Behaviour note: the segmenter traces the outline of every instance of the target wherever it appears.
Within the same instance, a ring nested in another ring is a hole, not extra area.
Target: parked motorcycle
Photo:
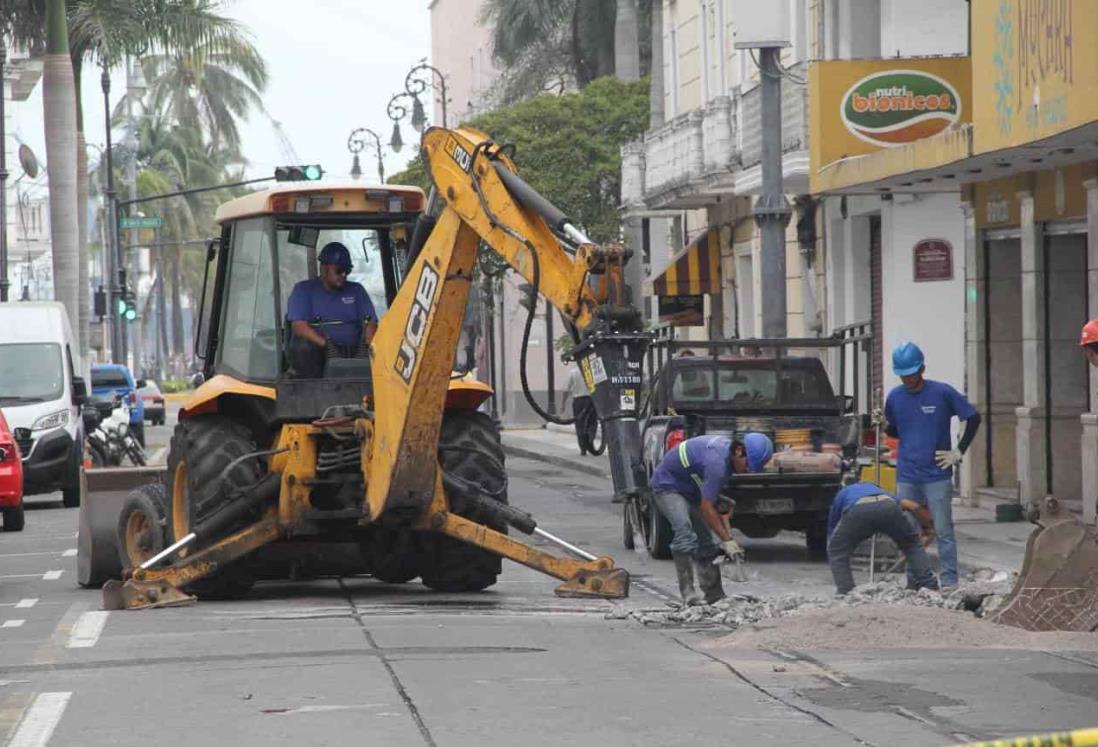
[[[84,413],[89,457],[93,467],[103,467],[120,466],[127,458],[134,466],[144,466],[147,462],[145,452],[130,428],[130,410],[118,396],[92,396]]]

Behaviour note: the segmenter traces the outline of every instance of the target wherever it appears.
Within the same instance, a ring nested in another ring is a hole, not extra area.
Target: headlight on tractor
[[[32,425],[32,431],[38,431],[52,429],[67,426],[69,422],[69,414],[68,410],[62,410],[38,418]]]

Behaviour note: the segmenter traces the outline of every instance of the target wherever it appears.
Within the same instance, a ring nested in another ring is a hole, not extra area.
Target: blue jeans
[[[701,513],[698,505],[690,502],[681,494],[674,492],[656,492],[653,497],[657,508],[670,524],[673,532],[670,548],[673,555],[686,555],[701,560],[711,559],[717,555],[719,551],[712,532]]]
[[[940,570],[940,582],[943,587],[958,585],[957,550],[952,517],[952,499],[953,487],[950,479],[936,481],[921,483],[897,482],[896,489],[898,498],[912,500],[928,508],[933,518],[936,533]]]
[[[908,574],[912,587],[917,589],[925,587],[937,588],[929,560],[921,543],[918,532],[907,519],[907,515],[894,500],[888,499],[874,503],[854,504],[843,515],[829,539],[827,548],[830,566],[838,595],[848,593],[855,586],[850,564],[850,556],[860,543],[878,533],[885,534],[893,540],[906,557]]]

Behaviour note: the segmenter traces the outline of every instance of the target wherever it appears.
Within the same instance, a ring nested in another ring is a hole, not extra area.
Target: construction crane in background
[[[278,142],[281,154],[281,162],[289,164],[299,164],[301,161],[292,143],[286,135],[281,122],[269,117],[275,132]]]

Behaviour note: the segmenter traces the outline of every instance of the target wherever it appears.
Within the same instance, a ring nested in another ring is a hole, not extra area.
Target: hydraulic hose
[[[532,265],[534,301],[529,308],[525,324],[520,352],[520,377],[524,398],[539,417],[546,421],[561,425],[571,425],[575,423],[575,418],[563,418],[552,415],[543,409],[535,400],[528,384],[527,367],[527,355],[529,339],[536,311],[536,301],[540,285],[540,263],[537,253],[528,245],[532,259]],[[547,341],[547,345],[551,345],[551,341]]]

